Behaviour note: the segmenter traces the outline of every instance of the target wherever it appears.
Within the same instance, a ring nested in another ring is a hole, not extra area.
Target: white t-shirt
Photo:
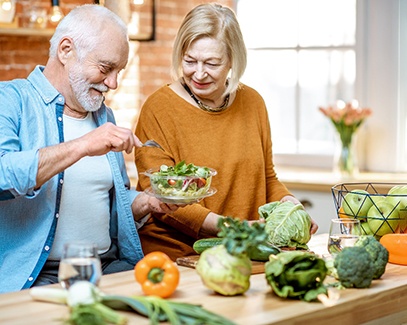
[[[49,259],[58,261],[61,257],[64,243],[77,240],[85,240],[93,242],[97,244],[99,253],[105,252],[109,249],[111,242],[109,233],[110,209],[109,191],[113,186],[113,180],[109,163],[106,155],[83,158],[65,170],[64,176],[59,217],[54,243],[51,250]],[[64,139],[67,141],[77,138],[87,133],[96,128],[96,124],[90,112],[84,120],[63,115],[64,127]]]

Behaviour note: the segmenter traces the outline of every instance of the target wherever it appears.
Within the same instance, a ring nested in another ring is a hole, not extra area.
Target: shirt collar
[[[32,85],[36,90],[44,102],[44,103],[48,104],[55,100],[59,96],[63,97],[52,85],[48,80],[43,74],[44,66],[38,65],[30,74],[27,79]],[[63,104],[65,103],[60,103]]]

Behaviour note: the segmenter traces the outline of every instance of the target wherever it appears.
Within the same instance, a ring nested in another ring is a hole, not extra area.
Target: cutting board
[[[200,256],[201,255],[194,255],[192,256],[176,258],[176,262],[178,265],[193,268],[195,268],[196,265]],[[256,261],[252,261],[252,274],[255,274],[264,273],[265,262]]]

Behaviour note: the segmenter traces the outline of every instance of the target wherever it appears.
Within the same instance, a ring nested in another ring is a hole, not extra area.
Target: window
[[[291,164],[293,155],[312,159],[300,159],[302,166],[308,161],[312,166],[327,167],[331,166],[335,145],[335,132],[328,120],[319,112],[318,107],[334,104],[338,99],[350,101],[355,97],[356,63],[356,0],[237,0],[237,13],[248,50],[248,65],[242,81],[260,92],[266,102],[269,112],[273,141],[273,150],[276,162]]]

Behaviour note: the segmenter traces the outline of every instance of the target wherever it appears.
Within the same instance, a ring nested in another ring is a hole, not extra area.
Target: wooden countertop
[[[176,292],[171,298],[173,300],[201,304],[207,309],[229,318],[239,324],[245,325],[268,324],[310,324],[315,325],[328,323],[353,325],[369,322],[369,325],[378,324],[400,324],[407,321],[407,267],[388,264],[386,271],[380,280],[375,280],[370,289],[348,289],[339,291],[339,298],[334,305],[329,307],[319,303],[309,303],[295,300],[281,299],[274,295],[267,283],[264,274],[252,275],[250,288],[245,295],[233,297],[225,297],[215,294],[204,286],[195,270],[179,266],[181,273],[180,284]],[[0,294],[0,324],[12,325],[17,324],[61,324],[60,320],[68,315],[67,307],[50,303],[33,301],[30,297],[28,289],[19,292]],[[103,276],[100,287],[105,293],[124,295],[141,295],[140,287],[134,280],[133,271]],[[309,245],[312,250],[320,254],[326,253],[326,246],[327,234],[313,236]],[[128,316],[129,324],[149,324],[149,320],[133,313],[123,312]]]

